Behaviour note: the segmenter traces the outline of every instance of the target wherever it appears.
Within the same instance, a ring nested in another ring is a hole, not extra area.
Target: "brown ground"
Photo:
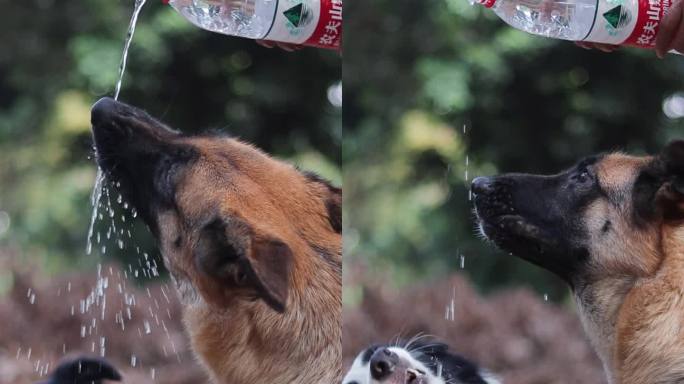
[[[121,370],[127,383],[153,383],[186,384],[207,382],[204,373],[192,356],[181,323],[180,306],[171,285],[151,284],[146,287],[135,286],[133,277],[126,279],[122,269],[114,265],[102,267],[102,295],[92,295],[99,299],[81,315],[81,301],[97,290],[97,271],[52,278],[46,278],[24,266],[9,265],[6,255],[0,254],[0,267],[3,272],[14,270],[13,287],[8,295],[0,297],[0,384],[20,384],[33,383],[45,378],[39,373],[53,370],[56,362],[64,358],[82,355],[100,356],[100,344],[104,336],[105,356]],[[124,329],[117,319],[121,314],[124,319]],[[131,320],[128,319],[127,307],[131,309]],[[132,367],[132,358],[135,354],[136,367]],[[85,337],[81,337],[82,328],[85,324]],[[31,294],[35,294],[35,301],[31,303]],[[149,334],[146,330],[145,322],[149,325]],[[153,368],[155,380],[151,379]],[[70,314],[74,305],[74,315]]]
[[[180,307],[172,287],[161,283],[144,287],[134,286],[132,277],[126,278],[121,268],[115,265],[102,267],[102,295],[97,295],[97,271],[50,278],[28,267],[9,262],[7,255],[0,254],[0,271],[14,271],[14,280],[10,294],[0,297],[0,384],[25,384],[40,381],[40,371],[50,371],[60,359],[85,354],[99,356],[101,337],[105,336],[105,356],[123,371],[126,383],[145,384],[153,382],[175,384],[207,383],[203,371],[194,360],[181,324]],[[508,290],[485,298],[477,294],[462,274],[397,291],[377,279],[358,278],[346,282],[365,286],[361,308],[346,308],[344,319],[345,365],[364,346],[372,342],[391,340],[397,336],[408,337],[421,332],[434,335],[448,342],[453,349],[501,375],[507,384],[604,383],[601,367],[584,336],[578,318],[572,310],[545,302],[536,294],[526,289]],[[82,315],[81,304],[93,291],[97,299]],[[445,315],[453,297],[455,318],[447,320]],[[352,274],[347,267],[347,276],[364,276],[359,270]],[[124,318],[124,331],[117,319],[119,312]],[[131,366],[132,355],[136,356],[136,367]],[[106,300],[103,322],[101,304]],[[150,333],[146,333],[145,322],[149,324]],[[31,304],[31,294],[35,294],[35,301]],[[131,307],[130,321],[126,310]],[[85,337],[80,336],[85,324]]]
[[[398,290],[391,289],[388,284],[379,283],[376,275],[372,280],[362,278],[344,282],[366,287],[360,308],[345,308],[343,341],[346,368],[361,348],[375,342],[387,342],[399,336],[405,338],[421,333],[433,335],[451,345],[452,349],[500,375],[506,384],[560,384],[579,383],[586,384],[605,383],[600,363],[585,337],[578,316],[570,309],[546,302],[535,293],[526,289],[507,290],[485,298],[477,294],[464,276],[456,274],[447,279],[423,283],[414,287]],[[447,308],[454,298],[454,319],[445,319]],[[363,272],[352,273],[346,265],[345,276],[362,276]]]

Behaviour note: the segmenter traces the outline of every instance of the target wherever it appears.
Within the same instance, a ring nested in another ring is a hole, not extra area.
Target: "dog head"
[[[684,217],[684,141],[673,141],[657,156],[634,157],[616,153],[594,156],[584,159],[571,168],[555,175],[506,174],[494,177],[478,177],[471,183],[480,231],[502,249],[534,263],[557,274],[575,288],[612,276],[627,276],[636,278],[653,274],[664,256],[661,243],[669,228],[682,226]]]
[[[138,109],[105,97],[93,106],[91,118],[97,161],[109,180],[116,182],[122,194],[134,206],[157,240],[166,264],[184,297],[189,300],[204,299],[207,303],[226,308],[236,301],[263,301],[276,311],[285,312],[289,294],[305,283],[304,278],[313,274],[306,256],[324,249],[335,249],[341,230],[341,191],[313,175],[302,173],[292,166],[273,159],[251,146],[234,139],[218,136],[187,136],[166,126]]]
[[[450,353],[447,346],[441,343],[409,342],[406,346],[392,345],[374,345],[362,351],[356,358],[341,384],[498,384],[497,380],[487,373],[480,370],[476,365],[460,356]]]

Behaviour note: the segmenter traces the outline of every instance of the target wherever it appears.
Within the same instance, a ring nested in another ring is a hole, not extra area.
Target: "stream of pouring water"
[[[135,31],[139,14],[147,0],[135,0],[135,4],[133,14],[130,21],[119,68],[119,75],[114,94],[114,99],[118,100],[121,88],[127,62],[128,53]],[[92,211],[91,219],[87,237],[86,253],[90,255],[92,251],[92,241],[94,228],[98,215],[98,210],[105,179],[102,169],[98,166],[94,188],[90,198],[93,210]]]
[[[81,317],[79,350],[83,348],[90,342],[90,352],[106,358],[108,341],[104,331],[106,323],[114,316],[114,323],[124,332],[136,331],[140,338],[158,338],[166,336],[167,342],[160,345],[165,358],[174,353],[177,360],[181,364],[181,356],[166,322],[173,320],[171,309],[173,295],[166,294],[172,290],[166,283],[161,285],[160,289],[163,299],[152,293],[149,286],[145,288],[147,296],[142,298],[137,282],[143,279],[150,280],[159,276],[159,267],[155,259],[135,245],[134,250],[139,260],[127,264],[127,268],[103,267],[102,263],[98,263],[96,283],[85,297],[81,296],[80,287],[77,301],[65,301],[70,307],[70,315]],[[99,246],[102,254],[106,253],[106,241],[110,240],[115,242],[119,249],[124,249],[124,238],[132,240],[130,222],[137,217],[137,211],[116,192],[121,186],[118,182],[108,179],[98,166],[94,188],[90,198],[93,210],[89,227],[86,253],[91,254],[94,242]],[[119,76],[114,95],[114,100],[118,98],[125,69],[127,56],[134,33],[139,14],[146,0],[135,0],[135,7],[126,38],[119,71]],[[37,355],[30,347],[26,348],[19,346],[16,355],[17,360],[24,357],[34,365],[35,371],[42,377],[49,375],[53,361]],[[147,364],[131,349],[130,367],[148,370],[150,378],[155,382],[159,373],[155,367]],[[37,305],[46,296],[38,297],[38,292],[29,287],[26,298],[31,305]],[[69,280],[65,287],[57,287],[56,296],[61,300],[69,300],[61,296],[64,288],[65,295],[72,292],[72,284]],[[108,228],[102,233],[95,229],[96,223],[107,219],[111,220]],[[69,347],[65,341],[62,346],[62,354],[66,355]],[[115,203],[120,207],[121,216],[116,216]],[[74,299],[73,293],[70,300]]]
[[[120,92],[121,87],[127,61],[128,52],[132,41],[139,14],[146,1],[147,0],[135,0],[135,6],[134,10],[129,26],[125,42],[124,48],[120,65],[119,70],[119,77],[116,86],[114,95],[114,99],[117,100]]]

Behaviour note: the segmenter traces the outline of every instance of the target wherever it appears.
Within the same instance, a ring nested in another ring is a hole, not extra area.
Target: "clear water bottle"
[[[183,16],[198,27],[211,31],[234,36],[287,43],[307,45],[324,48],[339,49],[342,32],[342,0],[164,0]]]
[[[481,4],[493,10],[500,18],[513,27],[536,35],[574,41],[584,41],[617,45],[629,45],[647,48],[653,48],[662,17],[672,4],[672,0],[476,0]]]

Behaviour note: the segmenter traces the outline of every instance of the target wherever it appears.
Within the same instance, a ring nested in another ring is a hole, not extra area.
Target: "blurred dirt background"
[[[97,271],[52,277],[48,277],[33,267],[18,263],[13,255],[0,252],[0,268],[4,281],[9,281],[5,295],[0,296],[0,384],[24,384],[38,382],[51,372],[59,361],[80,355],[99,356],[103,354],[122,371],[125,383],[153,383],[186,384],[208,382],[202,368],[195,362],[182,326],[180,307],[173,286],[167,282],[138,285],[143,274],[141,266],[102,265],[99,279]],[[134,277],[137,269],[139,278]]]
[[[96,271],[49,277],[33,266],[16,262],[15,255],[0,252],[0,268],[5,282],[11,274],[10,282],[0,300],[0,384],[33,384],[45,378],[59,361],[81,355],[100,356],[104,336],[104,355],[124,373],[125,383],[152,383],[187,384],[208,382],[203,371],[192,355],[181,321],[180,307],[172,286],[166,282],[141,285],[142,266],[102,265],[99,276]],[[359,350],[371,343],[410,337],[420,333],[431,335],[450,344],[453,350],[470,358],[501,376],[506,384],[604,383],[602,369],[583,332],[578,317],[571,308],[548,302],[529,289],[508,289],[484,297],[476,292],[468,280],[459,273],[439,280],[425,281],[400,289],[393,288],[388,278],[364,275],[363,269],[350,266],[345,272],[351,286],[363,287],[359,306],[346,306],[344,317],[344,365],[348,366]]]
[[[464,275],[458,273],[439,280],[424,281],[401,289],[394,289],[387,278],[364,275],[364,269],[345,265],[345,287],[356,286],[361,288],[358,296],[362,296],[358,305],[346,305],[344,312],[344,329],[343,340],[345,367],[349,366],[358,352],[369,344],[409,338],[420,333],[431,335],[449,344],[452,350],[469,358],[499,375],[506,384],[532,384],[605,383],[601,365],[583,332],[580,321],[573,309],[548,302],[531,290],[510,288],[484,297],[478,294]]]

